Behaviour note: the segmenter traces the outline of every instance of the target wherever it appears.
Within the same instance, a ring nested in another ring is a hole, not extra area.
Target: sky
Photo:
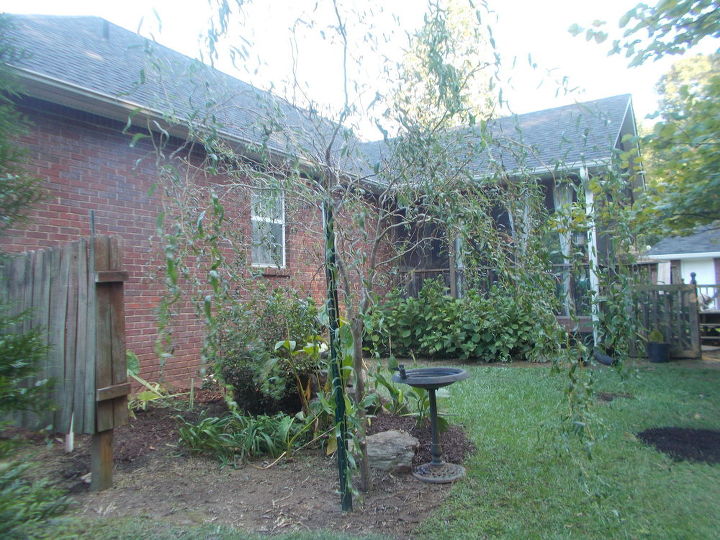
[[[574,23],[586,26],[596,19],[608,21],[609,29],[616,29],[619,16],[635,5],[636,0],[488,0],[494,37],[505,66],[505,77],[511,79],[503,91],[512,112],[522,113],[630,92],[639,123],[658,107],[654,84],[678,57],[668,58],[636,68],[628,68],[626,59],[619,56],[607,57],[608,43],[599,45],[571,35],[567,29]],[[244,10],[243,24],[231,28],[231,36],[241,35],[253,44],[247,47],[249,55],[238,70],[228,59],[221,59],[215,66],[258,87],[283,92],[305,92],[319,102],[338,108],[343,89],[340,74],[341,57],[336,46],[332,53],[325,42],[315,36],[333,21],[334,14],[328,0],[257,0]],[[197,57],[200,46],[199,38],[206,29],[209,13],[208,0],[64,0],[3,0],[2,9],[7,13],[99,16],[130,30],[137,31],[187,55]],[[386,55],[397,59],[406,43],[406,32],[420,26],[423,0],[384,0],[374,9],[375,35],[387,37],[377,49]],[[348,15],[348,32],[359,43],[352,54],[362,57],[362,69],[352,65],[360,79],[380,86],[384,77],[378,76],[378,57],[368,52],[372,47],[363,41],[364,35]],[[299,17],[301,21],[319,20],[312,30],[298,24],[296,44],[291,44],[288,29]],[[294,68],[308,86],[293,89],[286,85]],[[369,127],[359,127],[363,138],[378,138]],[[572,93],[564,93],[558,84],[565,76]],[[374,4],[365,0],[356,2],[359,10]],[[530,68],[529,54],[537,68]]]

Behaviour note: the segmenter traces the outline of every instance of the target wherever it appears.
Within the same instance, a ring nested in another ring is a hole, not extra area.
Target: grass
[[[550,375],[546,369],[470,368],[471,380],[453,386],[451,406],[479,448],[466,465],[469,478],[455,486],[447,502],[425,523],[420,533],[429,538],[527,537],[532,538],[715,538],[720,527],[717,505],[720,500],[720,466],[696,463],[676,462],[637,440],[634,434],[651,427],[672,426],[720,429],[719,371],[686,369],[678,363],[628,372],[625,379],[609,368],[594,371],[596,391],[631,394],[633,398],[619,398],[609,403],[598,403],[592,407],[596,442],[589,460],[577,440],[562,429],[561,419],[567,408],[562,404],[565,375]]]
[[[190,526],[182,526],[144,517],[124,517],[102,521],[97,519],[63,518],[54,520],[45,530],[46,537],[55,540],[75,539],[110,540],[145,539],[162,540],[187,540],[191,539],[224,540],[257,540],[266,539],[267,535],[243,532],[226,525],[209,524]],[[299,532],[272,536],[276,540],[382,540],[377,536],[353,536],[327,531]],[[43,530],[39,533],[43,537]]]

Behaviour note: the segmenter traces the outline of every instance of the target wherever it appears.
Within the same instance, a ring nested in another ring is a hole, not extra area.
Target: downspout
[[[585,195],[585,211],[589,226],[587,232],[590,288],[592,292],[591,311],[593,334],[593,340],[596,347],[599,345],[599,292],[597,234],[594,216],[594,195],[589,185],[589,173],[587,167],[582,166],[579,170],[579,174]]]

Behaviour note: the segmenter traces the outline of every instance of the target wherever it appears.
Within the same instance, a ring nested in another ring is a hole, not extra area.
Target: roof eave
[[[507,176],[512,179],[521,179],[528,176],[549,177],[554,177],[559,174],[576,172],[583,168],[587,168],[589,172],[594,172],[612,166],[613,161],[611,157],[588,160],[583,160],[566,163],[556,166],[547,165],[524,169],[518,169],[511,171],[507,171]],[[487,175],[475,175],[474,180],[482,180],[489,177]]]
[[[14,67],[13,72],[21,81],[23,88],[23,94],[53,103],[125,123],[129,121],[136,127],[147,128],[148,121],[156,122],[171,135],[181,138],[188,138],[189,130],[186,126],[166,121],[161,112],[136,103],[72,84],[28,69]],[[230,143],[242,147],[248,158],[258,157],[247,149],[255,145],[252,141],[239,137],[224,130],[218,130],[221,136]],[[292,159],[295,157],[277,149],[272,149],[276,159]],[[301,160],[303,166],[312,166],[308,160]]]

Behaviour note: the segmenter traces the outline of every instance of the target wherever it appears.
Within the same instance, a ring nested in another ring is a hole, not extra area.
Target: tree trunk
[[[358,444],[360,451],[359,469],[360,475],[360,487],[361,491],[366,492],[370,489],[370,474],[366,440],[367,420],[365,409],[359,405],[365,396],[365,384],[363,368],[363,356],[362,345],[363,323],[362,316],[358,315],[351,321],[351,331],[353,339],[353,365],[355,376],[355,400],[358,407]]]

